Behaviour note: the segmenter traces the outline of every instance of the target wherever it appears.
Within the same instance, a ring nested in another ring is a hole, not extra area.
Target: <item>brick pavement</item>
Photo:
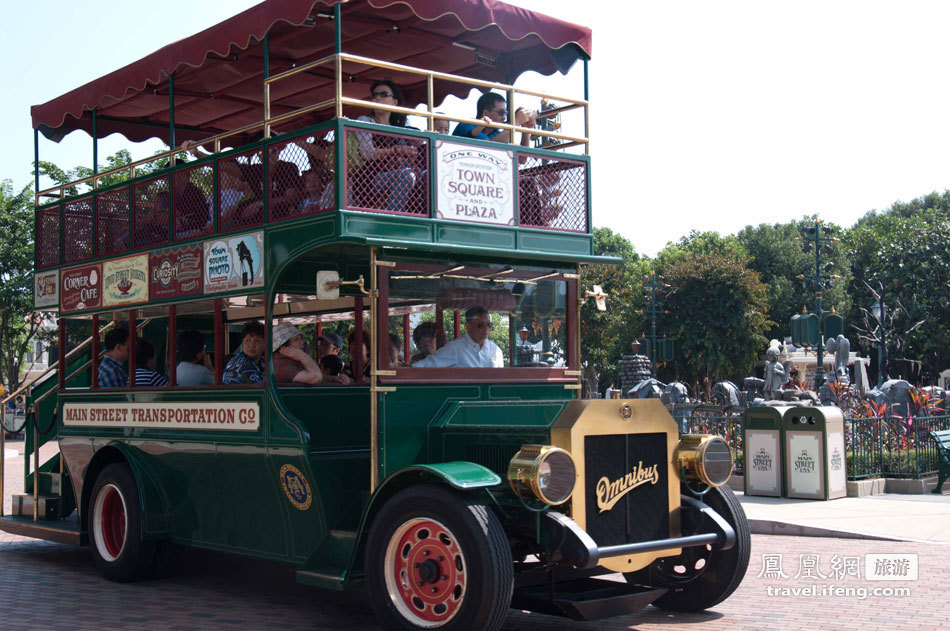
[[[11,631],[43,629],[78,631],[108,629],[181,631],[282,629],[370,631],[378,629],[362,591],[338,594],[295,584],[291,567],[277,563],[247,559],[207,551],[187,550],[175,572],[169,577],[132,584],[109,583],[97,574],[88,550],[28,539],[0,543],[0,628]],[[746,578],[735,594],[710,612],[698,614],[673,614],[650,608],[638,614],[596,622],[577,622],[536,614],[511,612],[504,631],[647,631],[682,630],[686,624],[702,630],[743,629],[787,631],[791,629],[883,631],[933,631],[950,627],[950,546],[918,543],[754,535],[752,560]],[[769,597],[766,588],[801,588],[815,582],[805,578],[795,578],[802,555],[818,555],[818,571],[827,575],[833,555],[860,557],[867,553],[919,553],[919,581],[906,583],[865,581],[863,562],[858,577],[821,581],[854,588],[909,587],[912,593],[905,597]],[[764,555],[782,555],[782,569],[789,579],[760,577]]]

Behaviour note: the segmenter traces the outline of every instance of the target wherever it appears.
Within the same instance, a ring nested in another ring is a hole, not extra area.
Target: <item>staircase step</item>
[[[44,520],[56,520],[61,518],[61,512],[63,505],[61,496],[52,494],[40,494],[38,498],[38,518]],[[34,498],[32,494],[15,494],[12,498],[12,514],[28,517],[33,517]]]
[[[41,471],[39,475],[39,490],[41,494],[61,495],[62,493],[64,475],[62,473],[54,472],[43,472]]]

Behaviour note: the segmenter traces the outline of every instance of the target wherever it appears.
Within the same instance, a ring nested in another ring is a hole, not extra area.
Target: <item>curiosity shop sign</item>
[[[502,225],[513,225],[513,177],[512,173],[513,153],[507,150],[485,148],[440,141],[437,144],[438,187],[437,198],[437,214],[438,218]]]
[[[106,427],[129,428],[184,429],[201,429],[239,431],[256,431],[260,425],[260,414],[257,402],[236,402],[230,403],[212,402],[158,403],[65,403],[63,411],[63,424],[68,427]]]

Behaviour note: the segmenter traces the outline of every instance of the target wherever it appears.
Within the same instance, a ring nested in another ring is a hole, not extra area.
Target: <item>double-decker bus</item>
[[[335,591],[363,583],[382,624],[391,629],[499,629],[510,607],[588,620],[631,612],[650,604],[674,610],[707,609],[729,596],[743,578],[749,559],[749,525],[727,485],[733,454],[719,437],[680,434],[659,401],[582,400],[578,309],[601,292],[580,285],[580,266],[611,261],[593,254],[586,71],[591,49],[590,30],[491,0],[267,1],[31,110],[35,132],[54,142],[81,128],[95,140],[118,131],[132,141],[163,138],[170,150],[160,155],[42,191],[37,180],[35,307],[58,314],[59,360],[29,393],[24,488],[0,523],[4,531],[90,547],[95,564],[111,580],[145,577],[177,548],[201,547],[292,563],[299,582]],[[585,67],[585,94],[564,98],[513,86],[522,72],[563,73],[578,62]],[[475,112],[444,111],[447,95],[467,96],[473,88],[489,94]],[[54,456],[41,461],[40,448],[55,440]],[[468,131],[447,135],[445,121]],[[619,571],[627,582],[601,578]]]

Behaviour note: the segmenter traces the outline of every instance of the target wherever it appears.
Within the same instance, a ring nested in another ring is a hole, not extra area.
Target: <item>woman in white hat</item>
[[[272,336],[273,360],[274,372],[278,385],[312,385],[321,383],[323,375],[318,365],[305,349],[302,331],[288,323],[281,323],[274,327]]]

